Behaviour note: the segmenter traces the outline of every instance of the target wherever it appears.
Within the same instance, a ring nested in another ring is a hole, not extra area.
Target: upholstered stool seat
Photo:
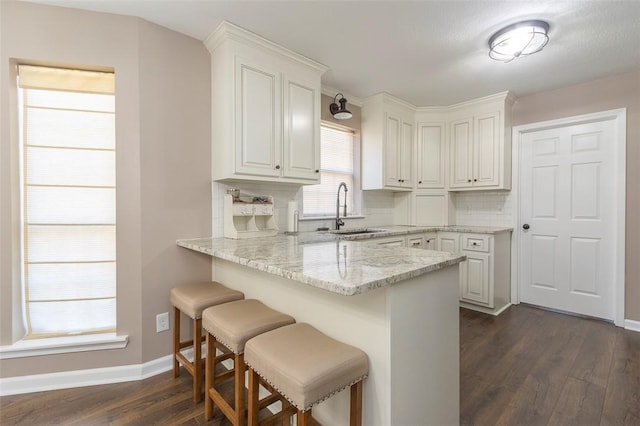
[[[180,373],[180,363],[193,378],[193,396],[194,402],[199,402],[202,397],[202,366],[201,345],[203,340],[202,333],[202,312],[209,307],[245,298],[243,293],[229,288],[217,282],[202,282],[183,285],[172,288],[170,292],[170,301],[174,308],[173,338],[174,342],[173,353],[173,367],[174,377],[178,377]],[[192,340],[181,341],[180,334],[180,318],[182,312],[192,319]],[[193,347],[193,362],[189,361],[180,351],[189,347]]]
[[[297,415],[298,425],[311,423],[311,407],[345,388],[351,387],[351,425],[359,425],[362,421],[362,381],[368,373],[368,360],[366,354],[359,349],[328,337],[307,323],[297,323],[268,332],[249,340],[245,347],[245,361],[250,368],[249,385],[249,425],[257,425],[258,407],[251,398],[257,396],[256,374],[260,376],[287,399],[298,410]]]
[[[206,331],[207,349],[205,376],[205,419],[210,420],[213,416],[214,405],[218,406],[232,424],[237,425],[245,424],[246,420],[245,397],[245,377],[246,367],[244,361],[245,344],[252,338],[268,331],[295,323],[295,318],[270,308],[257,300],[248,299],[215,306],[205,309],[203,313],[203,326]],[[220,343],[234,354],[233,376],[234,380],[234,403],[233,407],[225,400],[215,387],[218,381],[228,376],[227,374],[215,375],[216,360],[215,351],[216,343]]]

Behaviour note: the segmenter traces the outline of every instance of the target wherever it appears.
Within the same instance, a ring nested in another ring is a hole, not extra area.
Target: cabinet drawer
[[[374,239],[375,243],[376,243],[383,246],[392,247],[406,247],[406,239],[403,237],[392,237],[388,238],[376,238]]]
[[[408,247],[411,248],[425,248],[424,245],[424,238],[422,237],[416,237],[412,238],[408,238]]]
[[[462,245],[461,249],[463,250],[485,252],[490,252],[490,241],[491,237],[487,235],[475,235],[463,234],[462,239]]]

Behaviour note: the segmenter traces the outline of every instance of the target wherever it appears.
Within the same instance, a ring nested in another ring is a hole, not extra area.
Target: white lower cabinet
[[[492,259],[489,254],[479,253],[463,252],[467,257],[467,261],[462,262],[460,269],[460,296],[461,300],[484,305],[490,308],[494,307],[490,283],[491,281],[490,273],[492,270],[491,263]]]
[[[467,259],[460,263],[460,303],[463,307],[495,315],[500,313],[510,305],[510,232],[504,232],[493,234],[482,234],[437,232],[437,246],[440,251],[458,252],[465,255]]]
[[[425,240],[424,236],[420,235],[416,236],[411,236],[407,238],[407,247],[412,248],[416,248],[425,249]]]
[[[435,233],[427,233],[425,234],[424,235],[424,248],[428,250],[437,250],[437,234]]]
[[[443,251],[462,254],[466,256],[466,260],[460,263],[460,306],[470,309],[494,315],[498,315],[510,305],[510,232],[500,232],[493,234],[481,234],[444,231],[411,234],[403,236],[373,238],[377,244],[391,247],[404,247]]]
[[[455,232],[437,232],[437,250],[447,252],[456,253],[460,251],[459,248],[460,234]]]

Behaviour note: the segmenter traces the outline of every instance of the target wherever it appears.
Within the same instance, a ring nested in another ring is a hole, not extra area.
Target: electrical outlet
[[[159,332],[169,330],[169,314],[170,313],[167,312],[159,314],[156,317],[156,331]]]

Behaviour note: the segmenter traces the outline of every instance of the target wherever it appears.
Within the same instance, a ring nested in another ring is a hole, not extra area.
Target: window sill
[[[111,349],[117,349],[126,347],[128,343],[128,335],[117,335],[114,333],[104,333],[91,335],[69,336],[43,339],[23,340],[17,342],[11,345],[0,346],[0,359],[6,359],[45,355]]]
[[[303,221],[324,220],[335,220],[335,215],[333,216],[315,216],[301,217],[300,216],[299,221]],[[366,217],[362,215],[351,215],[353,216],[340,217],[340,219],[348,220],[353,219],[363,219]]]

